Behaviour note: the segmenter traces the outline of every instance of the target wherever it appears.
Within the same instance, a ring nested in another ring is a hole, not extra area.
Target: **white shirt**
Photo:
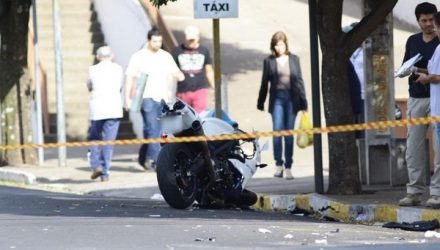
[[[365,98],[365,85],[363,59],[363,48],[361,47],[357,48],[350,58],[350,62],[351,61],[353,65],[357,75],[360,82],[361,88],[361,97],[363,101]]]
[[[147,83],[143,94],[143,98],[151,98],[159,103],[162,99],[169,103],[175,99],[177,83],[177,79],[173,76],[180,71],[172,56],[167,52],[161,49],[159,49],[156,53],[146,48],[143,48],[132,55],[126,70],[126,75],[129,77],[138,77],[141,72],[147,74]]]
[[[430,83],[430,104],[431,116],[440,116],[440,83]],[[428,63],[428,70],[429,74],[431,74],[440,75],[440,44],[436,49],[434,53]]]
[[[87,83],[88,87],[92,89],[91,93],[89,111],[89,118],[92,120],[98,120],[116,118],[122,118],[122,98],[121,91],[123,80],[123,68],[114,62],[104,60],[95,65],[89,67]]]

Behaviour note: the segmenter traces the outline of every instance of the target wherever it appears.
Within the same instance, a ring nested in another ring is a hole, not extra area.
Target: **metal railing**
[[[47,90],[47,74],[44,65],[40,59],[39,62],[40,73],[41,93],[41,97],[43,128],[44,134],[49,134],[50,130],[48,105]],[[28,43],[28,64],[29,72],[31,77],[32,85],[32,89],[35,90],[35,84],[34,64],[32,63],[34,59],[33,53],[34,53],[33,49],[33,45],[32,43],[34,34],[33,29],[32,21],[31,18],[29,22]]]
[[[139,0],[140,3],[144,9],[153,25],[158,28],[161,33],[163,37],[163,42],[164,46],[167,51],[172,51],[172,48],[173,49],[178,46],[178,45],[177,41],[172,33],[168,28],[165,23],[160,13],[157,8],[153,6],[149,0]]]

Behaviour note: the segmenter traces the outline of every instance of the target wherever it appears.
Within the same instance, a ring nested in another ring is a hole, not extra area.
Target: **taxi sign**
[[[204,18],[208,19],[231,18],[238,18],[238,0],[194,0],[194,17],[198,19],[202,19]]]

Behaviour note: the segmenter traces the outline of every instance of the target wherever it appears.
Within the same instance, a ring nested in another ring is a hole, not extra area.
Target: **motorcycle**
[[[267,144],[261,149],[257,138],[239,140],[184,142],[162,144],[157,161],[156,169],[159,188],[166,202],[173,208],[182,209],[188,208],[196,201],[201,208],[247,208],[257,202],[257,195],[245,188],[258,168],[263,168],[267,164],[260,164],[261,156],[261,151],[266,149]],[[164,137],[210,136],[215,135],[245,133],[238,128],[236,123],[231,124],[223,120],[212,117],[201,118],[192,108],[181,100],[177,100],[171,107],[164,103],[160,120]],[[246,153],[243,147],[244,143],[250,143],[252,147],[251,154]]]

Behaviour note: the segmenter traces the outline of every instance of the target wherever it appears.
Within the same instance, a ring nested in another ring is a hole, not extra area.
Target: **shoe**
[[[103,167],[97,167],[93,172],[91,176],[91,179],[96,179],[101,176],[103,175],[102,168]]]
[[[408,194],[403,198],[400,201],[399,199],[398,205],[401,206],[417,206],[421,204],[421,194],[419,193],[415,193],[417,194]]]
[[[109,181],[109,176],[107,175],[101,175],[100,180],[101,178],[101,182],[105,182]]]
[[[274,177],[281,178],[283,177],[283,167],[281,166],[277,166],[276,169],[276,173],[275,171]]]
[[[292,180],[295,178],[292,176],[291,169],[285,169],[285,179],[288,180]]]
[[[431,197],[427,200],[426,205],[426,206],[431,207],[437,209],[439,209],[440,207],[440,196],[435,195],[431,195]]]

